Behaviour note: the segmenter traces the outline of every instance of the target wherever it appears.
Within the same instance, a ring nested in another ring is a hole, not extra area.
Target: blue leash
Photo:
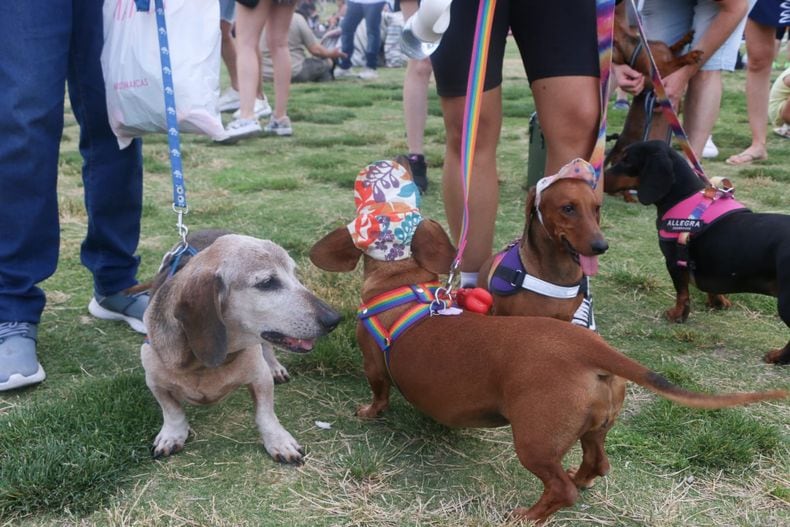
[[[173,256],[178,256],[189,248],[186,239],[188,229],[183,221],[183,216],[188,213],[188,209],[181,157],[181,148],[179,127],[177,116],[171,65],[163,0],[155,0],[155,8],[164,93],[169,155],[173,188],[173,210],[178,214],[177,227],[182,243],[172,251]],[[137,11],[150,11],[150,0],[135,0]]]

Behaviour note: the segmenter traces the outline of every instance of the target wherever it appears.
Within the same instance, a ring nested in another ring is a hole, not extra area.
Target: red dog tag
[[[459,306],[469,311],[484,314],[488,314],[493,302],[493,298],[489,292],[482,288],[462,288],[457,290],[456,295],[456,301]]]

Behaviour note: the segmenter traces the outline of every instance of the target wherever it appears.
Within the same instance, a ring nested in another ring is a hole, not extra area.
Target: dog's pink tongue
[[[314,339],[298,339],[289,337],[285,337],[284,341],[289,347],[297,349],[302,349],[308,351],[313,349],[315,341]]]
[[[579,259],[584,275],[589,276],[595,276],[598,271],[598,256],[589,256],[579,255]]]

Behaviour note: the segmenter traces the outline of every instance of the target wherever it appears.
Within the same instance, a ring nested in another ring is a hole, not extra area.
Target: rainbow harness
[[[693,268],[693,262],[689,262],[688,243],[692,236],[700,234],[718,220],[732,213],[749,210],[732,196],[732,187],[722,189],[708,188],[696,193],[681,201],[668,210],[657,222],[660,241],[675,241],[677,245],[677,265],[681,267],[688,267]]]
[[[385,355],[386,366],[389,372],[390,354],[391,347],[395,340],[407,330],[425,318],[432,315],[449,306],[449,302],[437,297],[437,291],[441,289],[438,281],[433,282],[403,286],[379,295],[368,301],[362,303],[358,309],[357,318],[369,332]],[[410,303],[416,304],[404,312],[388,329],[382,325],[377,315],[389,310]]]

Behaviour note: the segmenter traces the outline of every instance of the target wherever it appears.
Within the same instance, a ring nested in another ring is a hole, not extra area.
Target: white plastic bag
[[[109,121],[122,149],[135,137],[152,132],[167,133],[158,35],[154,2],[151,0],[149,12],[137,12],[134,0],[105,0],[103,5],[104,41],[101,60],[105,84]],[[179,128],[181,132],[205,134],[220,140],[225,134],[218,108],[221,43],[219,20],[219,2],[215,0],[165,0],[165,14]]]

